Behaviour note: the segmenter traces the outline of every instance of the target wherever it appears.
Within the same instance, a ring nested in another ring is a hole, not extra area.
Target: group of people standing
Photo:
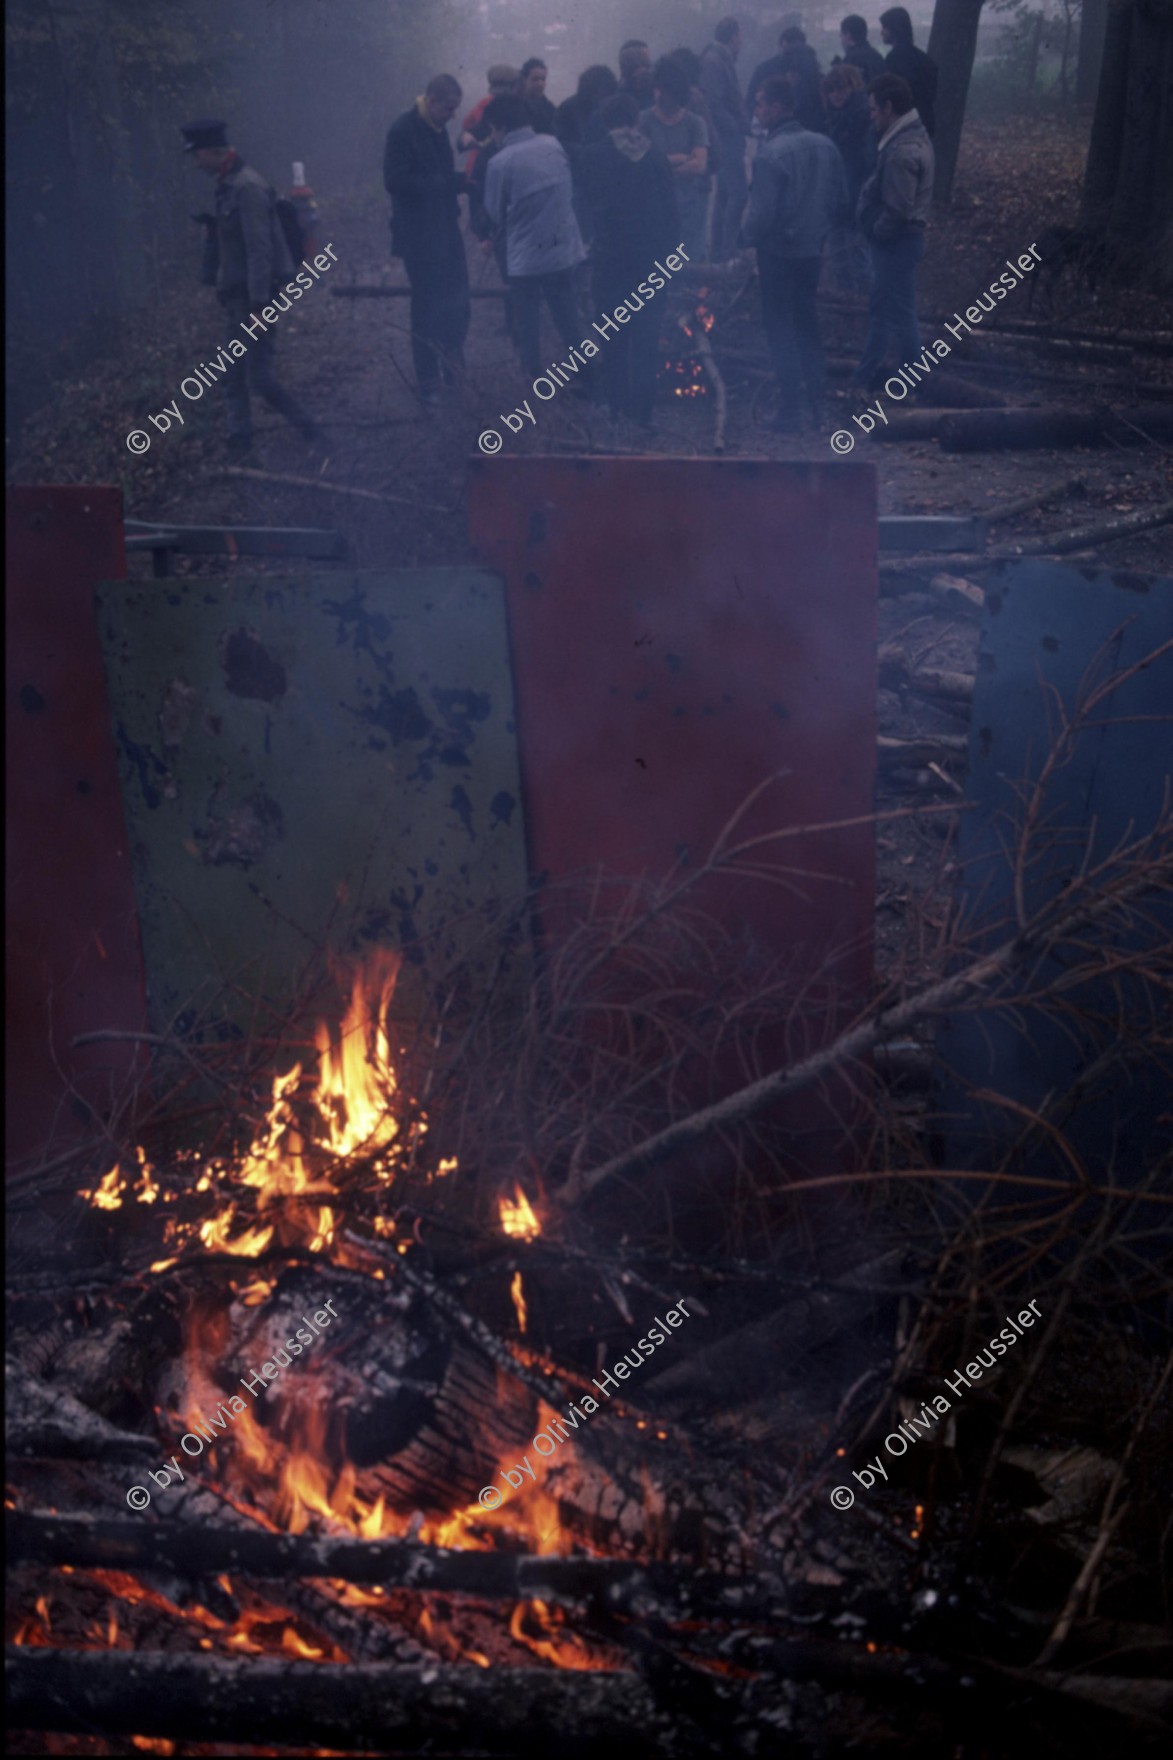
[[[675,251],[685,263],[723,263],[743,248],[756,251],[766,334],[778,384],[777,430],[795,431],[806,414],[821,425],[826,384],[816,298],[827,250],[840,286],[870,295],[869,332],[854,384],[869,391],[882,381],[889,346],[900,364],[921,351],[914,293],[932,190],[935,65],[914,45],[908,12],[896,6],[880,16],[887,61],[870,45],[866,21],[853,14],[841,23],[842,54],[824,77],[799,27],[783,30],[778,55],[756,68],[745,95],[735,73],[742,35],[736,18],[723,19],[702,55],[682,47],[654,62],[647,43],[631,39],[620,49],[618,76],[604,64],[585,69],[572,96],[556,107],[546,94],[547,68],[540,58],[489,69],[489,92],[465,115],[458,145],[468,162],[458,170],[449,128],[464,97],[455,77],[439,73],[388,131],[383,178],[392,201],[392,253],[403,260],[410,285],[412,354],[419,394],[427,406],[460,377],[472,304],[459,197],[469,196],[471,227],[486,253],[494,253],[506,284],[506,326],[527,374],[542,373],[540,316],[543,300],[566,347],[572,348],[595,313],[622,310],[595,372],[576,380],[582,389],[647,428],[651,424],[662,308],[651,303],[664,278],[650,269]],[[185,150],[215,185],[215,211],[198,216],[207,236],[203,278],[215,286],[233,334],[294,269],[289,236],[273,189],[229,143],[225,123],[213,119],[183,126]],[[251,389],[318,446],[322,430],[274,377],[275,339],[265,331],[224,371],[231,449],[245,457],[252,447]],[[751,114],[757,141],[750,179],[746,163]]]
[[[556,106],[546,94],[547,68],[540,58],[489,69],[487,93],[464,117],[456,149],[469,155],[459,170],[448,129],[464,97],[454,77],[440,73],[388,132],[383,177],[392,201],[392,253],[402,258],[410,281],[413,358],[420,395],[429,404],[460,371],[470,314],[468,269],[457,198],[469,196],[471,231],[497,262],[506,283],[506,329],[528,374],[541,373],[540,310],[543,302],[568,349],[580,337],[588,306],[607,311],[671,249],[689,261],[725,262],[744,248],[756,250],[765,325],[778,384],[777,429],[792,432],[806,413],[821,423],[825,382],[816,298],[827,244],[840,287],[870,294],[869,334],[857,376],[860,387],[874,385],[891,342],[902,360],[919,351],[913,278],[923,250],[932,187],[935,66],[915,44],[908,12],[895,6],[880,17],[888,60],[869,43],[866,20],[851,14],[841,25],[842,54],[825,76],[798,26],[783,30],[777,55],[757,67],[745,92],[736,71],[743,37],[736,18],[723,19],[701,56],[680,48],[654,62],[647,43],[632,39],[620,49],[618,75],[602,64],[584,70],[573,96]],[[605,351],[594,388],[615,412],[651,425],[659,310],[640,307],[623,327],[621,346]],[[752,131],[759,143],[747,175],[747,142]]]

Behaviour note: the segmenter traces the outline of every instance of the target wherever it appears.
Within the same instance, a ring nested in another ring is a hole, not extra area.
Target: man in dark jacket
[[[555,134],[567,153],[572,172],[575,211],[584,243],[589,245],[591,240],[591,225],[589,207],[582,195],[579,172],[579,160],[600,106],[618,90],[618,82],[612,69],[603,64],[594,64],[579,76],[575,95],[556,107]]]
[[[713,40],[701,57],[701,87],[709,104],[719,147],[716,189],[712,213],[710,259],[715,262],[726,262],[734,251],[748,192],[745,163],[748,128],[747,112],[736,73],[736,60],[743,42],[740,25],[736,18],[726,17],[716,27]]]
[[[618,93],[603,105],[601,118],[606,130],[603,139],[584,148],[580,163],[582,186],[593,224],[594,300],[597,312],[608,316],[624,305],[634,316],[604,343],[597,365],[599,384],[613,416],[626,415],[647,428],[652,423],[661,310],[654,302],[656,280],[664,280],[652,270],[652,264],[676,249],[680,236],[673,174],[667,160],[637,127],[638,108],[630,94]]]
[[[321,432],[293,397],[277,383],[274,372],[276,338],[261,322],[256,336],[242,337],[241,326],[268,305],[277,288],[288,281],[295,269],[276,211],[276,194],[270,185],[227,143],[225,123],[211,120],[183,125],[184,147],[200,170],[215,180],[215,213],[204,218],[206,247],[201,279],[214,287],[226,318],[225,352],[233,355],[232,365],[223,372],[231,457],[242,458],[250,453],[253,439],[249,386],[312,442],[321,439]],[[246,352],[242,357],[231,344],[244,344]],[[280,309],[289,310],[288,297]]]
[[[868,104],[879,141],[876,169],[861,191],[856,215],[861,229],[870,242],[874,280],[871,296],[868,337],[853,383],[870,392],[882,382],[886,346],[890,335],[895,344],[897,363],[901,365],[919,356],[921,345],[915,298],[915,273],[925,249],[925,229],[930,215],[934,167],[933,146],[914,106],[906,81],[885,73],[872,86]]]
[[[546,95],[548,71],[545,63],[539,57],[531,57],[523,63],[520,72],[521,94],[526,104],[531,124],[537,134],[555,134],[556,107]]]
[[[921,123],[931,142],[935,129],[935,101],[938,79],[938,65],[923,51],[914,45],[911,17],[903,6],[896,6],[886,11],[879,17],[883,42],[891,46],[885,62],[885,72],[898,76],[908,84]]]
[[[843,160],[848,185],[849,215],[831,240],[831,258],[835,285],[843,292],[858,293],[870,290],[871,278],[868,247],[854,220],[861,188],[873,170],[876,158],[876,137],[858,67],[841,60],[825,75],[824,88],[827,105],[827,131]]]
[[[864,90],[884,71],[884,59],[868,40],[868,29],[866,21],[860,15],[849,15],[842,20],[840,28],[840,39],[843,50],[843,58],[836,58],[836,65],[842,62],[859,70]]]
[[[384,159],[384,184],[392,199],[392,254],[402,257],[411,287],[411,330],[413,359],[419,393],[426,404],[435,403],[441,379],[450,384],[463,372],[463,346],[470,322],[469,282],[457,197],[468,189],[465,175],[457,172],[447,127],[461,100],[461,87],[452,75],[435,75],[413,107],[393,122],[387,137]]]
[[[770,78],[790,76],[795,90],[795,116],[802,126],[810,131],[827,132],[821,73],[816,54],[806,42],[805,34],[799,26],[789,26],[780,34],[778,54],[761,64],[756,70],[748,88],[747,99],[751,111],[756,105],[756,95]]]
[[[847,213],[847,186],[840,154],[827,135],[804,129],[797,119],[793,82],[785,77],[767,80],[757,94],[755,117],[768,135],[754,160],[749,207],[742,231],[743,242],[757,249],[764,323],[778,384],[779,407],[773,426],[777,432],[794,433],[800,425],[799,386],[804,386],[811,415],[817,425],[823,418],[825,364],[817,316],[816,299],[824,241]]]

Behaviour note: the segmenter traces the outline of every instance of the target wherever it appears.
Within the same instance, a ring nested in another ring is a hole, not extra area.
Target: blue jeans
[[[902,365],[921,354],[921,341],[916,312],[915,273],[925,251],[924,230],[917,229],[890,241],[870,243],[874,279],[870,299],[868,337],[855,377],[857,384],[869,386],[881,376],[889,337],[895,345],[897,365]]]

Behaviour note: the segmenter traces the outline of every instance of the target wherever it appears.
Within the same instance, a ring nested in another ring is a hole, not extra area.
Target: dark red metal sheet
[[[93,1126],[135,1069],[135,1047],[127,1042],[72,1049],[72,1038],[91,1029],[141,1030],[145,1025],[145,990],[129,855],[93,600],[95,582],[125,576],[120,490],[108,487],[17,487],[7,493],[7,863],[6,912],[7,1152],[10,1158],[38,1157],[51,1148],[61,1149]]]
[[[864,817],[874,808],[877,524],[874,469],[867,465],[751,461],[521,458],[473,461],[470,527],[480,558],[506,576],[531,871],[555,881],[594,869],[625,878],[664,876],[675,864],[702,861],[731,815],[773,775],[739,827],[739,837]],[[832,831],[813,831],[783,846],[787,861],[806,874],[798,895],[744,880],[705,881],[704,905],[803,982],[821,971],[822,1004],[801,1029],[807,1047],[840,1027],[870,992],[874,903],[874,827],[867,822]]]

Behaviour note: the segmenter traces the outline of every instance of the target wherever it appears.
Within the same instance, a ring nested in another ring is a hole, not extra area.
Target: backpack
[[[297,208],[289,198],[277,197],[275,204],[275,214],[283,235],[293,263],[295,267],[300,264],[306,253],[306,242]]]

